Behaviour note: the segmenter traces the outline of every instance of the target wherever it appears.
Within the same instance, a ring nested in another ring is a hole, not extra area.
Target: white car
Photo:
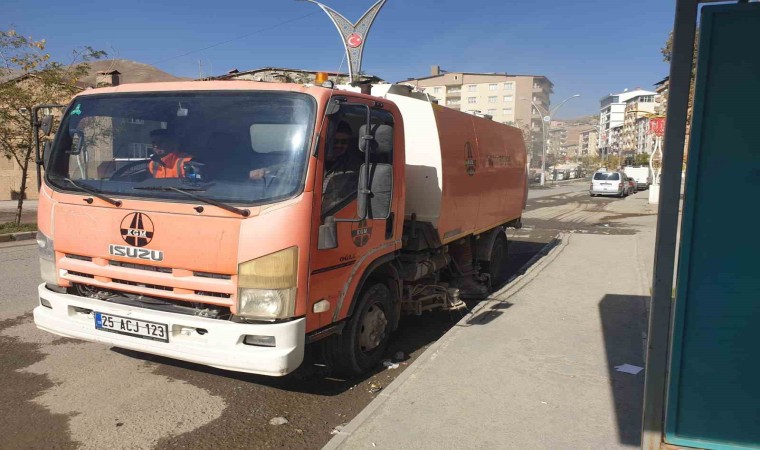
[[[624,173],[616,171],[604,172],[601,171],[594,173],[590,186],[590,195],[593,197],[599,195],[609,195],[623,197],[627,194],[628,190],[626,178]]]

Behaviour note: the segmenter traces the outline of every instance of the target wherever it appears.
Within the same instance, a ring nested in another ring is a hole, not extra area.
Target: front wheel
[[[342,374],[350,376],[360,375],[370,370],[378,364],[388,345],[391,330],[395,328],[395,312],[391,292],[385,284],[375,283],[362,291],[357,300],[358,302],[352,316],[341,334],[329,337],[326,343],[328,356],[336,372]]]

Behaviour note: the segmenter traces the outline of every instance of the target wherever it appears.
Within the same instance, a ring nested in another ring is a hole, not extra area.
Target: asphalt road
[[[18,244],[0,244],[0,399],[0,448],[194,448],[320,448],[329,440],[334,427],[347,423],[422,352],[445,333],[460,318],[462,313],[433,313],[420,317],[405,318],[388,352],[389,357],[401,351],[405,357],[398,369],[380,369],[364,378],[345,380],[334,378],[323,372],[317,356],[311,355],[300,374],[283,378],[270,378],[224,371],[80,341],[60,338],[35,329],[30,312],[37,303],[36,290],[39,278],[35,245]],[[628,231],[603,225],[607,215],[600,209],[607,203],[618,199],[588,198],[586,182],[576,182],[538,191],[531,191],[522,230],[510,230],[510,273],[514,274],[562,230],[595,233],[624,233]],[[270,419],[283,416],[289,423],[271,426]]]

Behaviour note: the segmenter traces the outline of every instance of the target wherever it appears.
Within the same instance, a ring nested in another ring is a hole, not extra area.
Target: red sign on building
[[[665,129],[665,117],[659,117],[657,118],[651,118],[649,121],[649,133],[658,136],[663,136]]]

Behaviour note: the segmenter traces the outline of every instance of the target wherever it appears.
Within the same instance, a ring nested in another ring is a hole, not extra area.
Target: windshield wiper
[[[191,191],[205,191],[205,189],[195,188],[184,189],[168,186],[145,186],[141,187],[135,187],[132,189],[143,190],[166,191],[175,191],[194,199],[207,203],[240,215],[247,218],[250,214],[250,210],[237,208],[212,199],[193,194]]]
[[[119,207],[123,204],[121,200],[115,200],[102,194],[94,188],[84,186],[75,182],[69,178],[64,178],[64,180],[72,184],[72,185],[80,190],[89,194],[117,207]],[[88,203],[92,203],[92,199],[89,199]]]

